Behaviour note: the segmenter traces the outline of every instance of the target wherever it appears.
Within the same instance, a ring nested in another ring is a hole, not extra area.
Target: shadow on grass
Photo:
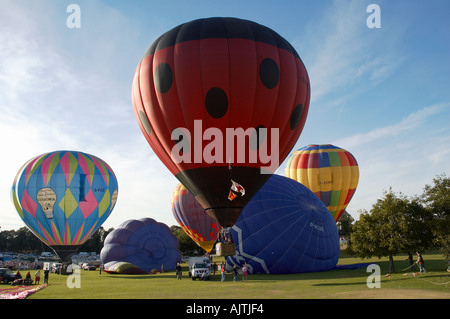
[[[133,279],[137,279],[141,280],[145,279],[148,280],[165,278],[170,279],[176,279],[176,274],[174,273],[172,274],[168,273],[163,275],[161,274],[106,274],[105,277],[110,278],[114,278]]]
[[[367,272],[367,265],[357,269],[336,269],[320,272],[315,272],[291,274],[249,274],[249,281],[290,281],[319,280],[356,279],[356,282],[332,283],[319,283],[315,285],[360,285],[361,281],[358,278],[366,278],[373,272]],[[124,274],[109,274],[101,275],[110,278],[120,278],[136,280],[172,279],[177,281],[175,271],[169,271],[162,274],[144,274],[140,275]],[[396,261],[395,266],[396,270],[393,274],[399,275],[406,273],[418,273],[418,267],[413,270],[411,269],[403,270],[409,266],[409,261]],[[427,271],[442,271],[442,261],[436,260],[430,260],[426,265]],[[384,276],[390,272],[390,265],[389,261],[377,261],[372,264],[380,265],[381,275]],[[217,271],[216,274],[212,274],[209,281],[216,282],[221,282],[221,274]],[[229,282],[233,280],[233,273],[227,273],[225,281]],[[392,277],[390,281],[399,281],[410,278],[412,276],[403,277],[394,279]],[[183,273],[182,280],[193,280],[187,275],[187,271]],[[237,281],[242,281],[242,275],[238,275]],[[432,277],[430,274],[426,277]],[[195,281],[201,281],[199,278]]]

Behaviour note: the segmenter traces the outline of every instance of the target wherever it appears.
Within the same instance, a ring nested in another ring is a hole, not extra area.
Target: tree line
[[[443,174],[435,177],[431,185],[424,185],[423,194],[408,197],[401,193],[396,193],[390,188],[384,192],[383,197],[377,200],[369,211],[364,210],[360,211],[360,219],[354,223],[350,215],[346,214],[342,221],[338,222],[341,233],[349,239],[347,251],[351,254],[362,258],[379,257],[389,257],[391,272],[395,272],[393,256],[403,253],[407,253],[411,261],[417,251],[421,252],[433,248],[440,248],[447,261],[450,253],[449,245],[450,241],[450,178]]]
[[[0,252],[32,253],[39,254],[44,251],[53,252],[51,248],[40,241],[25,225],[17,230],[6,230],[0,232]],[[204,252],[179,226],[171,226],[170,229],[173,234],[178,238],[179,244],[179,248],[183,255],[188,255],[200,252]],[[105,238],[114,228],[106,230],[102,226],[77,250],[80,252],[94,252],[99,253],[103,247]]]
[[[5,230],[0,233],[0,252],[32,253],[39,254],[44,251],[53,252],[52,249],[38,239],[25,225],[17,230]],[[78,251],[93,252],[99,253],[102,249],[104,240],[109,233],[114,229],[112,228],[106,230],[101,226],[97,231],[93,233],[91,237],[80,247]]]

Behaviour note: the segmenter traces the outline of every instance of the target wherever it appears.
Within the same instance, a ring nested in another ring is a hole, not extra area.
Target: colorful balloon
[[[126,268],[134,268],[133,273],[139,273],[139,269],[148,274],[153,269],[161,270],[162,266],[166,270],[171,270],[175,268],[176,264],[181,261],[181,254],[178,248],[178,239],[171,232],[168,226],[163,223],[158,222],[150,218],[143,218],[138,220],[128,220],[123,223],[116,229],[109,233],[104,242],[104,246],[100,253],[100,257],[103,264],[110,266],[119,262],[124,262],[128,264]]]
[[[219,232],[222,228],[215,219],[206,213],[204,208],[200,205],[192,194],[180,183],[179,183],[172,192],[171,205],[173,214],[176,220],[185,233],[199,246],[208,253],[213,249],[214,245],[218,238]]]
[[[95,156],[80,152],[72,151],[55,151],[38,156],[25,163],[16,176],[12,188],[11,194],[13,202],[18,213],[29,229],[43,242],[52,248],[63,261],[69,261],[71,257],[77,250],[103,223],[110,215],[116,203],[118,194],[118,184],[115,174],[107,163]]]
[[[274,174],[246,206],[243,212],[231,230],[233,241],[236,245],[236,254],[226,258],[228,266],[236,265],[241,268],[245,262],[250,273],[284,274],[323,271],[333,269],[338,262],[340,251],[338,231],[335,222],[323,203],[307,188],[294,180]]]
[[[206,18],[192,21],[178,26],[164,34],[153,43],[140,61],[135,74],[132,89],[133,106],[138,123],[149,144],[164,164],[193,195],[206,211],[224,227],[232,226],[247,203],[287,156],[302,132],[309,108],[310,92],[309,78],[306,69],[297,52],[287,41],[271,29],[250,21],[234,18]]]
[[[285,171],[285,175],[303,184],[316,194],[327,207],[336,222],[337,222],[353,196],[357,187],[359,178],[359,170],[357,162],[353,155],[349,152],[341,148],[328,144],[322,145],[310,145],[293,152],[288,161]]]

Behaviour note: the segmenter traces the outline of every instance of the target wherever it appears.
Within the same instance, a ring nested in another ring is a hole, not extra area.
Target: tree
[[[391,273],[395,271],[393,260],[393,256],[401,252],[407,252],[412,262],[412,256],[415,251],[422,251],[432,246],[435,237],[433,233],[433,217],[430,210],[426,209],[419,198],[415,198],[409,199],[401,193],[397,195],[390,189],[385,193],[383,198],[378,200],[369,213],[364,211],[361,216],[360,221],[356,222],[351,233],[349,246],[352,253],[360,256],[363,258],[375,256],[381,257],[385,256],[389,257],[391,269]]]
[[[422,251],[433,246],[434,235],[433,234],[433,217],[429,210],[424,207],[419,198],[413,198],[407,202],[407,208],[405,212],[405,232],[403,238],[403,250],[408,254],[411,264],[413,261],[413,254],[417,251]]]
[[[439,247],[440,247],[447,261],[450,254],[450,231],[449,233],[450,225],[450,178],[446,177],[445,173],[434,177],[432,185],[425,185],[422,200],[426,208],[433,216],[433,226],[432,228],[434,236],[434,243]]]
[[[100,253],[100,252],[103,247],[106,236],[112,231],[113,231],[113,228],[108,229],[107,232],[101,225],[98,230],[95,231],[92,235],[78,250],[79,251],[86,251]]]
[[[339,237],[343,237],[348,238],[350,235],[352,227],[352,225],[354,221],[353,217],[345,210],[344,211],[337,222],[337,226],[339,231]]]
[[[170,227],[171,232],[176,236],[179,242],[179,249],[183,256],[184,255],[191,255],[195,253],[197,251],[205,251],[197,245],[182,229],[181,227],[174,225]]]
[[[0,251],[28,252],[39,252],[44,250],[44,246],[48,247],[42,243],[27,227],[23,226],[17,230],[8,230],[0,232]],[[47,249],[50,250],[50,248]]]
[[[408,207],[408,201],[404,195],[397,196],[390,188],[384,195],[383,199],[378,199],[371,209],[370,213],[363,211],[359,221],[355,222],[352,232],[350,236],[349,246],[352,253],[358,255],[362,258],[369,258],[373,256],[384,257],[389,257],[390,265],[390,271],[395,272],[393,257],[401,251],[405,249],[405,234],[407,231],[406,218]]]

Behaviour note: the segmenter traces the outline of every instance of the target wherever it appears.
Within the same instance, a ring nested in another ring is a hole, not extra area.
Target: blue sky
[[[406,0],[392,1],[363,0],[347,1],[209,1],[77,0],[63,1],[41,0],[2,0],[0,14],[0,147],[0,223],[1,229],[18,229],[24,225],[10,201],[10,187],[20,166],[33,156],[60,149],[77,150],[95,155],[105,160],[115,171],[120,185],[117,206],[103,227],[116,227],[126,219],[148,217],[170,225],[176,224],[170,208],[171,192],[178,182],[154,154],[140,131],[133,112],[131,100],[131,85],[135,69],[140,59],[152,42],[163,33],[180,24],[194,19],[215,16],[230,16],[252,20],[272,28],[289,41],[299,53],[309,73],[312,93],[309,113],[304,130],[294,149],[310,144],[332,144],[347,149],[356,157],[360,168],[360,178],[357,190],[347,210],[357,219],[362,208],[368,210],[389,187],[410,196],[421,194],[425,184],[430,184],[436,175],[450,172],[450,138],[450,4],[449,0],[415,1]],[[378,4],[381,11],[381,28],[368,28],[366,22],[370,14],[365,11],[369,4]],[[70,14],[65,10],[72,3],[80,6],[81,28],[67,28],[66,21]],[[285,162],[277,172],[283,174]]]

